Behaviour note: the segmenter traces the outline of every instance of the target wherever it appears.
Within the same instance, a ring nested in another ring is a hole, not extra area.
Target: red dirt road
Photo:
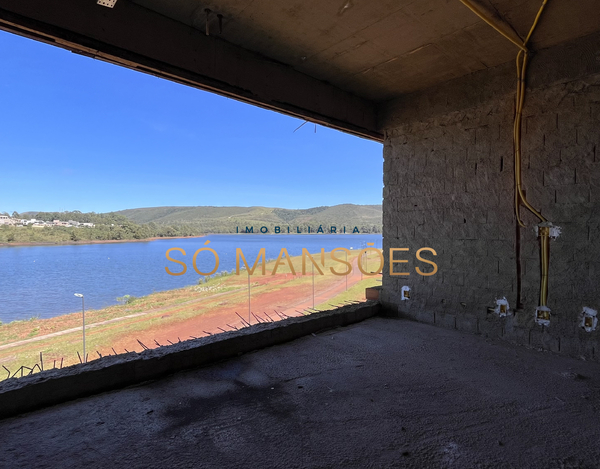
[[[224,304],[218,311],[211,311],[183,321],[145,329],[137,333],[135,337],[126,335],[111,345],[120,353],[124,350],[141,352],[142,348],[136,340],[137,338],[149,348],[157,348],[156,342],[162,345],[167,345],[171,342],[187,340],[193,337],[200,337],[244,327],[244,323],[236,313],[240,314],[248,323],[255,324],[259,321],[256,317],[263,321],[283,319],[275,311],[285,316],[299,316],[303,313],[297,312],[313,307],[312,284],[294,284],[294,280],[290,280],[291,274],[281,274],[274,277],[258,277],[252,284],[280,283],[282,287],[274,292],[257,293],[251,296],[251,304],[252,314],[248,320],[248,304],[247,299],[233,303]],[[351,287],[361,280],[361,274],[354,259],[352,273],[348,276],[333,277],[324,285],[316,285],[314,305],[319,305],[345,291],[347,281],[347,288]],[[110,346],[100,353],[112,353]],[[144,321],[144,317],[140,317],[139,321]]]

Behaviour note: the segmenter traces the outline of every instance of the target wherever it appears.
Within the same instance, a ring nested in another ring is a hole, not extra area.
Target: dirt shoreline
[[[357,260],[354,252],[349,261],[353,263],[352,275],[345,277],[328,276],[311,280],[293,274],[283,267],[283,272],[267,277],[257,276],[252,283],[251,304],[248,296],[246,279],[233,275],[210,279],[206,284],[157,292],[136,299],[134,303],[86,310],[86,333],[88,349],[92,358],[121,353],[136,352],[198,337],[207,336],[230,330],[236,330],[258,322],[276,321],[287,316],[299,316],[313,312],[312,307],[336,307],[351,301],[364,301],[364,290],[358,290],[342,300],[334,299],[360,282],[362,277],[357,268]],[[10,370],[25,363],[34,364],[44,353],[44,362],[62,367],[78,363],[82,359],[78,356],[82,325],[80,312],[74,312],[48,318],[17,321],[0,325],[0,369]],[[291,261],[300,261],[298,256]],[[334,261],[328,260],[328,267]]]
[[[47,246],[70,245],[97,244],[125,243],[138,242],[149,242],[158,240],[175,239],[202,238],[208,235],[196,235],[194,236],[159,237],[154,237],[142,239],[112,240],[87,240],[75,241],[53,242],[28,242],[0,243],[0,247],[25,246]]]

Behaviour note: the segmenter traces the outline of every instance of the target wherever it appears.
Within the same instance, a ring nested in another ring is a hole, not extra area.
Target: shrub
[[[130,304],[134,302],[137,298],[137,297],[130,295],[124,295],[123,297],[119,297],[115,299],[122,304]]]

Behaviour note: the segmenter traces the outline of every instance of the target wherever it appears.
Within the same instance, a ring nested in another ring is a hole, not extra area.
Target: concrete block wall
[[[533,228],[539,221],[523,208],[521,212],[527,227],[520,231],[520,251],[522,274],[522,309],[516,310],[517,290],[516,223],[514,213],[514,164],[512,139],[515,79],[512,64],[479,73],[432,90],[405,97],[381,109],[385,126],[383,228],[385,253],[391,248],[410,248],[394,257],[410,261],[392,266],[395,272],[409,272],[408,276],[390,275],[389,266],[384,273],[381,300],[388,312],[437,325],[502,338],[520,344],[600,361],[600,330],[585,332],[580,326],[583,306],[600,309],[600,45],[597,36],[582,39],[587,56],[573,57],[577,44],[566,44],[540,54],[534,60],[523,120],[523,181],[528,200],[563,231],[559,239],[551,242],[549,302],[552,311],[550,327],[535,325],[534,317],[539,301],[539,243]],[[440,269],[434,276],[418,276],[415,267],[427,270],[427,265],[416,261],[415,252],[422,247],[434,248],[438,256],[422,255],[435,261]],[[497,298],[507,297],[512,313],[502,319],[491,311]],[[400,299],[403,285],[412,288],[410,301]],[[577,66],[565,68],[564,61],[572,61]]]

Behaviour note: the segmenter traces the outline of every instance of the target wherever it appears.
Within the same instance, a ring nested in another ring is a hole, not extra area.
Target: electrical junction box
[[[97,3],[99,5],[104,6],[109,8],[113,8],[117,1],[118,0],[98,0]]]

